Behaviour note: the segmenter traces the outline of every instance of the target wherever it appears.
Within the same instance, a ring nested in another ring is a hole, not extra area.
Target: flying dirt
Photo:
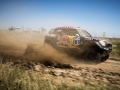
[[[1,50],[3,54],[3,52],[5,52],[11,54],[18,54],[18,56],[21,52],[23,58],[29,60],[41,61],[42,60],[49,60],[61,62],[67,62],[76,61],[74,60],[82,61],[80,60],[90,63],[88,62],[98,63],[102,62],[108,59],[109,57],[109,53],[110,53],[112,49],[111,44],[106,42],[106,41],[97,40],[93,40],[93,39],[90,34],[86,31],[73,28],[68,28],[61,27],[63,28],[52,29],[49,34],[45,36],[45,34],[41,33],[32,33],[24,32],[6,31],[1,31],[1,46],[3,50]],[[65,34],[61,36],[58,41],[55,39],[57,39],[56,37],[61,33],[67,33],[67,36]],[[9,49],[13,49],[11,53]],[[102,44],[106,44],[105,45],[103,48]],[[74,35],[74,34],[78,36],[77,37],[75,36]],[[68,36],[69,34],[72,36]],[[62,37],[66,36],[65,37],[65,38]],[[17,50],[18,48],[19,50],[19,51]],[[58,47],[61,46],[63,47]],[[62,51],[64,52],[59,52]],[[86,38],[87,36],[87,40]],[[56,44],[57,43],[57,46]]]
[[[58,62],[58,61],[61,62],[70,62],[70,61],[71,58],[68,58],[68,55],[64,53],[61,53],[56,50],[50,46],[48,45],[47,45],[44,47],[43,45],[45,34],[37,33],[31,33],[33,34],[24,32],[7,31],[1,31],[0,34],[0,48],[1,46],[0,51],[1,55],[5,58],[6,57],[17,58],[17,57],[28,60],[40,62],[42,60],[52,60]],[[67,61],[68,59],[69,59],[69,61]]]

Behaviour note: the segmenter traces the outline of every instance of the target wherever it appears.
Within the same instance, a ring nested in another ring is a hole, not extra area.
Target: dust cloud
[[[0,31],[0,54],[4,54],[3,56],[7,57],[8,56],[13,55],[11,56],[17,57],[19,57],[15,59],[21,59],[22,57],[22,60],[32,61],[37,62],[41,62],[43,63],[45,61],[50,62],[48,61],[52,62],[65,63],[69,64],[71,63],[75,63],[75,62],[72,57],[69,56],[65,53],[63,53],[59,52],[50,46],[48,45],[44,45],[44,40],[45,34],[41,33],[39,33],[33,32],[35,33],[25,32],[9,31]]]

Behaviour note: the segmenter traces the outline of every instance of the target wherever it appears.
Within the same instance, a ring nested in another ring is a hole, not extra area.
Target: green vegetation
[[[7,63],[9,64],[0,64],[0,90],[116,90],[116,88],[112,86],[101,82],[97,84],[93,84],[88,81],[82,80],[76,78],[76,82],[73,83],[75,84],[70,84],[70,82],[68,83],[63,79],[65,81],[59,81],[62,80],[56,77],[51,75],[53,77],[46,78],[46,76],[40,72],[38,72],[31,70],[22,70],[17,67],[14,66],[13,68],[12,63]]]
[[[112,54],[116,54],[120,55],[120,39],[118,38],[112,38],[114,39],[109,39],[110,43],[111,41],[113,45],[113,49]]]
[[[120,42],[116,44],[116,50],[118,55],[120,55]]]

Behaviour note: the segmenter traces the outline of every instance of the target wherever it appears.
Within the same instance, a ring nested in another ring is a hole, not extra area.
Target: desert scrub
[[[120,42],[119,42],[114,45],[113,46],[112,54],[116,54],[120,55]]]
[[[57,78],[57,76],[55,79],[55,76],[52,76],[52,78],[47,77],[43,74],[41,72],[37,72],[32,70],[23,70],[18,68],[20,67],[14,67],[13,68],[12,63],[8,63],[4,64],[0,64],[0,90],[119,90],[115,87],[114,87],[111,85],[106,84],[102,82],[97,84],[93,84],[88,81],[77,79],[78,80],[72,84],[66,82],[66,81],[62,81],[62,80]],[[60,83],[57,83],[56,80],[58,79]],[[64,80],[64,78],[62,79]],[[76,83],[77,82],[77,85]]]
[[[14,68],[7,64],[6,65],[0,64],[0,90],[2,89],[3,90],[47,90],[51,89],[50,84],[48,80],[41,79],[41,74],[37,72],[32,71],[22,70],[16,67],[14,67]]]
[[[116,50],[118,55],[120,55],[120,42],[116,44]]]

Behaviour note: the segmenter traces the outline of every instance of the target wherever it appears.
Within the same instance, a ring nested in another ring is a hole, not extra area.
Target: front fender
[[[103,50],[111,52],[112,50],[112,44],[110,43],[105,42],[106,45],[104,46],[101,45],[99,41],[95,41],[95,42],[99,47],[100,48]]]

